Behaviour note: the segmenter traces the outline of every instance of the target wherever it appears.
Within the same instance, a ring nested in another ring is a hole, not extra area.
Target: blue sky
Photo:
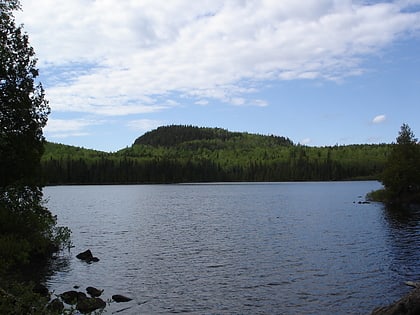
[[[124,1],[96,0],[21,0],[23,11],[16,14],[18,22],[23,24],[37,55],[40,74],[52,111],[48,124],[44,131],[47,140],[67,144],[107,151],[116,151],[131,145],[138,136],[161,125],[178,124],[225,128],[229,130],[286,136],[294,142],[314,146],[362,143],[389,143],[395,140],[402,123],[407,123],[420,139],[420,0],[371,1],[365,0],[281,0],[203,0],[199,1],[179,0],[166,1],[154,0]]]

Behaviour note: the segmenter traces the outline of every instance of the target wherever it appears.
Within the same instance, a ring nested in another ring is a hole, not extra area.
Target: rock
[[[89,286],[89,287],[86,288],[87,293],[92,297],[98,297],[102,294],[104,290],[100,290],[94,287]]]
[[[405,284],[412,287],[416,288],[420,287],[420,283],[419,282],[407,281],[406,280]]]
[[[54,313],[61,314],[64,308],[64,304],[63,303],[60,299],[56,298],[55,298],[47,305],[47,309],[53,312]]]
[[[72,305],[77,303],[79,294],[78,293],[77,291],[71,290],[72,291],[68,291],[64,292],[58,296],[64,301],[64,303]]]
[[[76,255],[76,259],[77,258],[84,261],[89,263],[92,262],[98,262],[99,260],[99,258],[93,256],[92,252],[89,249]]]
[[[60,298],[67,304],[72,305],[76,304],[80,301],[84,300],[88,298],[84,292],[80,292],[72,290],[71,291],[67,291],[59,295]]]
[[[88,298],[86,294],[83,292],[77,292],[77,301],[80,301]]]
[[[415,315],[420,314],[420,288],[416,288],[408,294],[396,302],[388,306],[375,309],[370,315]]]
[[[76,306],[76,309],[80,312],[84,314],[92,312],[96,310],[106,308],[106,304],[102,299],[94,297],[96,298],[90,298],[84,299],[78,302]]]
[[[85,251],[80,253],[77,256],[76,254],[76,258],[80,259],[81,260],[88,261],[92,260],[93,256],[92,252],[89,249]]]
[[[112,298],[114,301],[118,303],[123,302],[127,302],[132,300],[132,299],[122,295],[120,295],[116,294],[118,295],[113,295]]]

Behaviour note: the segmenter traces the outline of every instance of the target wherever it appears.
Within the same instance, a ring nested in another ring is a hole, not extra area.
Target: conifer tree
[[[407,124],[403,124],[396,140],[397,140],[387,162],[381,179],[389,198],[393,201],[403,202],[418,198],[420,193],[420,147],[414,134]]]

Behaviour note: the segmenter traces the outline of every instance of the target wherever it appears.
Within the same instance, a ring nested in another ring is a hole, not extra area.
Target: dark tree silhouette
[[[42,202],[42,191],[39,182],[40,160],[44,150],[44,139],[42,129],[45,125],[50,111],[48,103],[44,98],[44,91],[41,84],[36,84],[35,80],[38,75],[34,50],[29,43],[28,35],[23,32],[23,27],[16,25],[13,12],[21,7],[19,1],[9,0],[0,0],[0,273],[5,267],[26,261],[35,256],[43,256],[55,249],[58,241],[68,236],[68,230],[56,228],[56,219],[44,206]]]

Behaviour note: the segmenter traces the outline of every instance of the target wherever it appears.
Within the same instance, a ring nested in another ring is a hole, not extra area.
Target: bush
[[[52,252],[71,245],[70,238],[71,233],[69,229],[64,227],[58,227],[56,217],[43,205],[41,188],[35,187],[21,186],[19,187],[9,187],[0,191],[0,256],[1,268],[4,272],[8,267],[28,263],[31,259],[48,257]]]

